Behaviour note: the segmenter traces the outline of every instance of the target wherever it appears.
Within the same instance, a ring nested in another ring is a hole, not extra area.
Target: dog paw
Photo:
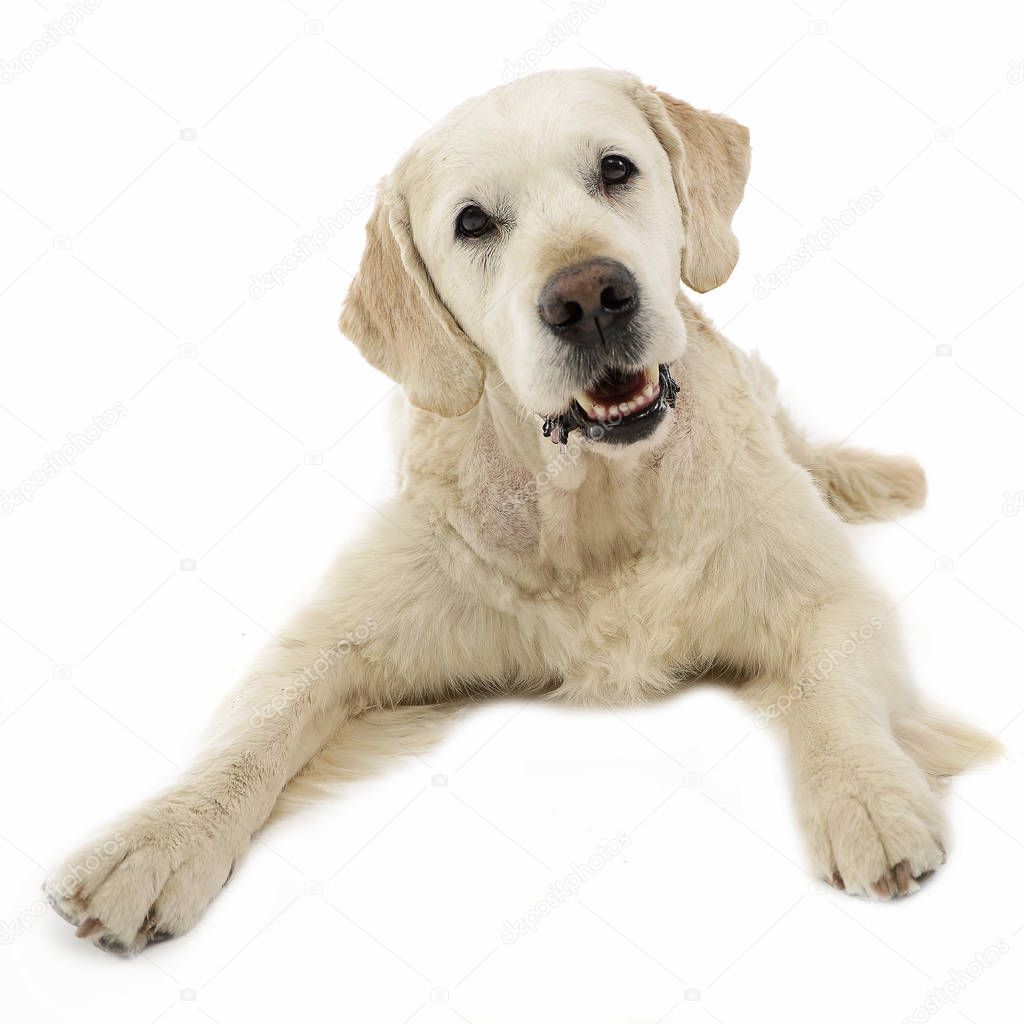
[[[132,956],[149,945],[187,932],[230,877],[235,861],[246,846],[229,820],[217,820],[216,809],[194,799],[169,797],[160,801],[69,857],[43,884],[44,895],[57,914],[76,927],[76,936],[89,939],[104,951]]]
[[[802,815],[816,866],[826,880],[846,893],[884,900],[917,892],[920,880],[935,871],[946,859],[942,838],[943,816],[937,796],[924,774],[913,766],[895,764],[884,767],[875,764],[867,771],[846,771],[820,779],[816,784],[804,786],[800,799]]]

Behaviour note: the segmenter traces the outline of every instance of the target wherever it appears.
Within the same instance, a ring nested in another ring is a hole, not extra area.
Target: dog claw
[[[897,896],[905,896],[916,892],[920,889],[919,881],[932,872],[925,872],[918,879],[913,875],[908,860],[903,860],[894,865],[892,869],[872,886],[874,892],[881,900],[888,900]]]
[[[897,888],[899,895],[905,895],[916,889],[916,883],[910,871],[908,862],[905,860],[898,863],[894,869],[894,874]]]
[[[121,942],[112,936],[108,935],[96,940],[96,945],[108,952],[125,956],[128,952],[128,948]]]
[[[59,898],[53,893],[48,891],[44,888],[45,899],[52,910],[61,918],[66,922],[72,924],[77,924],[76,918],[68,911],[64,909]]]
[[[896,887],[891,875],[887,875],[873,884],[873,890],[878,897],[883,900],[887,900],[896,894]]]
[[[98,918],[90,917],[83,921],[76,930],[75,935],[79,938],[88,938],[105,927],[102,921]]]

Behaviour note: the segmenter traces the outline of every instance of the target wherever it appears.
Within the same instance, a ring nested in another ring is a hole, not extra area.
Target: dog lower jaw
[[[567,411],[544,420],[542,430],[544,436],[550,438],[553,443],[567,444],[571,432],[578,429],[586,440],[604,444],[627,445],[649,438],[657,429],[671,408],[675,407],[679,386],[671,375],[667,364],[658,364],[658,392],[656,398],[649,404],[635,412],[623,414],[616,411],[609,412],[603,420],[595,420],[585,414],[578,401],[574,400]]]

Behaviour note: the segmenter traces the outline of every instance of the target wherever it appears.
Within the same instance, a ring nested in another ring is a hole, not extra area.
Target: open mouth
[[[627,370],[611,367],[606,370],[598,381],[591,389],[579,392],[574,397],[574,402],[589,420],[604,423],[626,418],[647,408],[656,402],[660,394],[660,366],[656,365],[639,370]]]
[[[667,364],[653,364],[642,369],[609,367],[592,386],[576,393],[568,411],[544,421],[543,433],[555,443],[566,444],[572,430],[579,429],[588,440],[625,444],[639,440],[652,434],[676,399],[679,387],[669,373]]]

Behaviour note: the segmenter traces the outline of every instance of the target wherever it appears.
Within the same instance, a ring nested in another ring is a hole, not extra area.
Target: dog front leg
[[[51,877],[44,888],[53,907],[78,928],[77,934],[112,952],[136,953],[149,943],[179,935],[191,927],[227,880],[255,833],[264,824],[285,785],[323,745],[351,707],[350,696],[367,688],[370,672],[354,650],[318,676],[310,676],[304,644],[297,648],[283,648],[270,654],[265,668],[238,689],[216,725],[216,734],[186,773],[166,792],[131,813],[71,857]]]
[[[760,680],[751,685],[762,721],[783,721],[791,747],[798,809],[817,870],[828,882],[851,893],[885,899],[915,891],[918,879],[937,868],[944,860],[942,811],[934,783],[897,740],[892,721],[916,702],[910,688],[893,624],[884,622],[883,606],[869,598],[845,600],[817,612],[807,629],[799,660],[778,682]]]
[[[148,943],[181,934],[192,926],[231,874],[232,868],[271,813],[284,787],[335,734],[347,717],[367,708],[434,699],[455,681],[487,672],[502,644],[486,642],[489,613],[448,580],[423,519],[394,512],[395,520],[338,563],[315,601],[223,706],[202,754],[171,789],[129,815],[69,858],[44,886],[54,909],[102,948],[121,953],[136,953]]]

